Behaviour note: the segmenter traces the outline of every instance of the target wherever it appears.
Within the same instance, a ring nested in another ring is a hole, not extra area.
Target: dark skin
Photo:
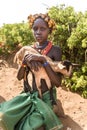
[[[35,20],[33,26],[33,30],[34,36],[36,40],[40,46],[44,46],[43,45],[47,40],[50,30],[49,32],[49,27],[48,27],[46,22],[43,19],[39,18]],[[38,71],[38,67],[42,67],[42,63],[43,65],[46,61],[46,60],[43,55],[39,56],[35,55],[27,55],[25,58],[25,60],[30,69],[35,69],[33,70]],[[52,83],[52,85],[57,87],[60,86],[61,82],[61,76],[54,72],[49,64],[46,67],[45,65],[45,69]],[[59,47],[57,46],[52,46],[51,50],[48,52],[47,56],[48,56],[55,61],[60,61],[61,59],[61,51]],[[24,74],[25,68],[21,67],[19,70],[18,75],[17,73],[17,77],[20,81],[23,78]],[[45,87],[42,83],[42,93],[48,90],[47,86]]]

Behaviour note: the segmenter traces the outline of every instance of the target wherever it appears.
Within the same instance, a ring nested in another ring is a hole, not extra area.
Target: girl
[[[48,37],[52,32],[55,27],[55,22],[47,15],[49,14],[37,14],[33,15],[30,15],[28,18],[30,27],[32,28],[33,32],[36,42],[33,46],[33,48],[37,50],[38,52],[42,54],[42,55],[37,55],[33,54],[29,55],[29,54],[25,56],[22,64],[18,72],[17,76],[18,80],[24,79],[25,93],[21,93],[20,95],[9,101],[5,103],[2,103],[1,106],[0,110],[1,112],[1,123],[6,130],[36,130],[40,129],[45,130],[59,130],[63,127],[60,121],[53,111],[53,106],[56,105],[56,97],[55,86],[58,87],[61,85],[61,76],[59,73],[55,73],[43,55],[46,55],[52,59],[54,61],[61,61],[61,49],[57,46],[53,45],[51,41],[48,40]],[[51,83],[51,88],[49,91],[48,88],[49,88],[46,83],[44,79],[41,79],[41,83],[42,99],[39,98],[37,88],[35,82],[35,78],[33,74],[32,75],[32,88],[29,84],[27,78],[28,73],[33,69],[38,72],[38,68],[42,66],[44,66],[45,69],[50,79]],[[9,111],[6,111],[5,106],[8,106]],[[11,106],[14,106],[12,110],[11,107]]]

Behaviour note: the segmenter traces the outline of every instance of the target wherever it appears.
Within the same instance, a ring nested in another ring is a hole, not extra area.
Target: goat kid
[[[65,63],[62,61],[52,61],[52,59],[44,55],[44,56],[46,59],[48,63],[49,63],[52,68],[54,72],[59,72],[65,76],[66,76],[70,77],[72,74],[72,65],[69,61],[68,66],[68,70],[67,67],[66,63]],[[36,85],[39,93],[40,98],[42,98],[41,87],[41,79],[45,79],[46,83],[50,90],[51,86],[51,82],[46,72],[44,67],[42,67],[44,66],[40,67],[38,71],[32,70],[31,70],[32,72],[35,76]],[[36,51],[33,47],[29,46],[25,46],[21,48],[16,54],[14,58],[14,62],[16,62],[19,66],[21,65],[23,60],[25,56],[25,55],[30,54],[41,55],[40,53]]]

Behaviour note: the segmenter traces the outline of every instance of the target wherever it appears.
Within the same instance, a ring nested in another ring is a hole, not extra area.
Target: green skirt
[[[51,104],[49,100],[50,96],[49,92],[47,92],[44,94],[43,95],[43,100],[39,99],[38,96],[38,92],[36,92],[32,93],[32,94],[28,92],[29,93],[22,93],[10,100],[2,103],[0,105],[0,127],[4,129],[5,130],[37,130],[40,126],[44,125],[46,130],[59,130],[63,127],[60,121],[57,116],[53,112]]]

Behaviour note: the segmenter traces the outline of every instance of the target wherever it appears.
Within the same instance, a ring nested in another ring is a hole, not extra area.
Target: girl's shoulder
[[[56,45],[53,45],[48,55],[50,58],[56,61],[60,61],[62,57],[62,52],[60,47]]]
[[[51,49],[51,53],[52,51],[54,55],[58,55],[62,54],[62,52],[61,48],[57,45],[53,45]]]
[[[53,45],[52,48],[52,50],[58,51],[62,51],[61,50],[60,46],[56,45]]]

